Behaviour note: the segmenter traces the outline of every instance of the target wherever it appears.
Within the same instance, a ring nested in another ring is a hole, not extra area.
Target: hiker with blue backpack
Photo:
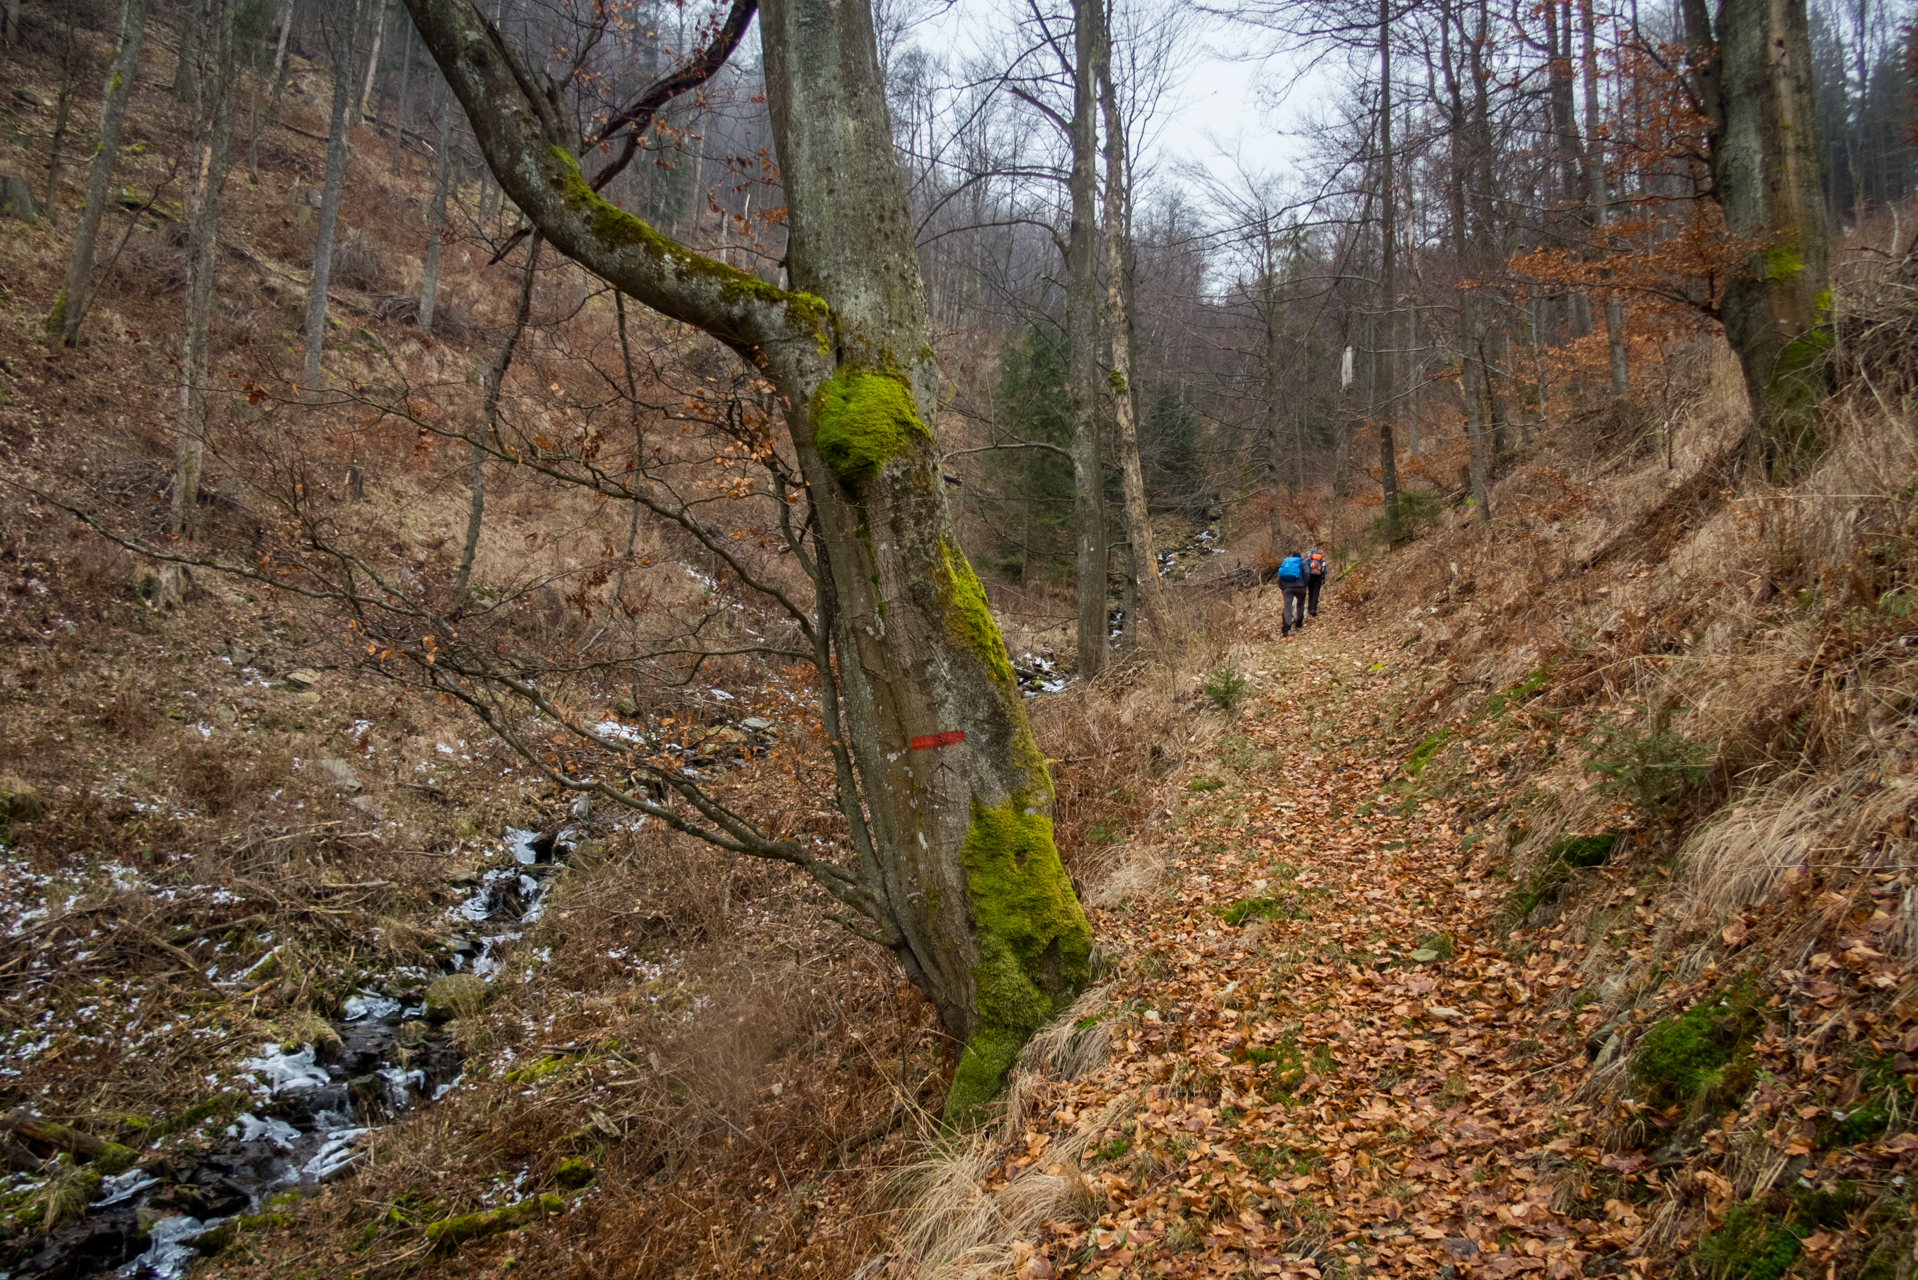
[[[1295,551],[1283,557],[1274,575],[1282,593],[1282,638],[1288,636],[1294,625],[1301,628],[1305,625],[1307,601],[1306,566],[1304,557]]]

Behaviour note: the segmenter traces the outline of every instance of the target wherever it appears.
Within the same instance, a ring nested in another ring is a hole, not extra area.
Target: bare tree
[[[100,134],[91,166],[88,190],[70,249],[65,282],[46,321],[47,332],[61,345],[75,348],[91,291],[91,276],[98,233],[108,201],[131,89],[136,74],[148,8],[147,0],[124,0],[117,53],[109,69],[104,90]]]
[[[186,209],[188,232],[185,330],[181,346],[179,400],[176,422],[176,471],[168,529],[174,534],[190,536],[196,532],[198,495],[206,443],[208,379],[212,301],[218,268],[218,232],[222,192],[233,123],[235,82],[238,74],[234,52],[235,0],[202,0],[206,27],[195,47],[201,62],[192,79],[195,96],[191,173]]]
[[[332,54],[333,92],[325,173],[323,182],[312,273],[306,309],[303,386],[308,397],[317,397],[324,388],[321,358],[326,327],[327,299],[338,211],[346,173],[349,148],[349,110],[353,93],[353,35],[361,8],[361,0],[345,0],[336,12],[337,26],[328,34]]]

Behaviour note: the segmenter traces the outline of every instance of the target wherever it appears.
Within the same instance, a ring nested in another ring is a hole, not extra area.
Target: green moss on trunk
[[[941,585],[948,633],[955,641],[972,649],[984,659],[1004,691],[1016,693],[1016,679],[1002,635],[991,614],[985,592],[962,549],[942,540],[939,546],[940,562],[932,571]]]
[[[961,850],[980,959],[972,971],[979,1026],[967,1042],[943,1114],[947,1126],[962,1126],[996,1095],[1021,1046],[1084,987],[1090,975],[1091,931],[1056,851],[1050,817],[1025,811],[1015,802],[991,808],[974,799],[969,830]]]
[[[812,408],[816,427],[815,442],[820,455],[844,487],[856,495],[876,476],[885,463],[906,446],[912,435],[931,436],[919,417],[910,385],[897,374],[848,365],[842,367],[814,393]]]
[[[707,278],[720,284],[724,298],[750,297],[785,306],[790,320],[814,331],[822,354],[830,349],[831,312],[824,299],[803,292],[783,290],[747,272],[689,250],[595,192],[583,178],[576,159],[561,146],[550,149],[560,164],[558,191],[566,206],[587,219],[596,237],[609,246],[639,249],[660,261],[672,273],[688,278]]]

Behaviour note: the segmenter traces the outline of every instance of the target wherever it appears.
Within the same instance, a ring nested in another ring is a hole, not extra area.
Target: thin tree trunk
[[[1281,507],[1282,489],[1287,471],[1284,459],[1282,396],[1285,369],[1281,354],[1280,305],[1276,251],[1268,223],[1261,227],[1263,261],[1260,282],[1263,337],[1260,366],[1271,474],[1272,507],[1269,518],[1269,532],[1274,559],[1282,559],[1285,553]],[[1300,483],[1296,473],[1291,482]]]
[[[1101,5],[1100,55],[1096,66],[1105,132],[1104,251],[1106,274],[1106,321],[1112,364],[1111,383],[1114,427],[1123,491],[1129,585],[1137,607],[1142,608],[1147,632],[1156,632],[1165,622],[1165,600],[1158,572],[1147,495],[1142,474],[1132,374],[1132,325],[1126,287],[1126,253],[1131,195],[1127,173],[1126,137],[1110,69],[1110,35]],[[1137,636],[1133,604],[1126,607],[1127,637]]]
[[[1081,677],[1089,678],[1104,669],[1107,650],[1107,580],[1103,501],[1104,474],[1100,450],[1097,342],[1098,320],[1097,275],[1095,67],[1101,28],[1099,0],[1075,0],[1074,113],[1071,120],[1070,212],[1067,299],[1068,375],[1071,424],[1070,452],[1074,474],[1074,524],[1077,578],[1077,669]]]
[[[358,0],[347,0],[341,27],[334,34],[334,83],[325,174],[314,255],[313,273],[307,303],[304,359],[303,390],[309,399],[316,398],[324,388],[321,361],[326,324],[327,298],[336,223],[348,160],[349,109],[352,95],[352,35],[359,11]]]
[[[1470,482],[1476,513],[1481,524],[1490,524],[1491,518],[1487,438],[1488,433],[1485,418],[1484,369],[1479,350],[1475,301],[1468,296],[1461,303],[1461,330],[1464,347],[1461,372],[1468,438]]]
[[[375,0],[377,7],[373,28],[372,44],[368,57],[364,80],[356,92],[353,114],[357,122],[363,123],[367,120],[370,108],[377,115],[377,104],[374,99],[374,93],[387,17],[386,0]]]
[[[626,393],[634,432],[634,448],[631,487],[636,494],[643,485],[644,465],[644,429],[628,331],[626,300],[623,292],[615,289],[616,329],[620,344]],[[622,605],[624,588],[635,550],[642,505],[636,498],[630,505],[628,534],[613,589],[609,597],[606,622],[602,626],[602,632],[611,627]],[[582,655],[591,648],[592,641],[580,649]]]
[[[1582,30],[1583,75],[1585,100],[1585,166],[1592,209],[1591,219],[1596,236],[1602,240],[1603,229],[1608,221],[1611,201],[1603,147],[1599,135],[1599,86],[1596,35],[1595,0],[1579,0]],[[1610,367],[1612,393],[1615,399],[1624,400],[1629,392],[1623,302],[1615,291],[1609,291],[1605,300],[1604,312]],[[1602,245],[1595,245],[1593,252],[1603,255],[1606,251]],[[1609,280],[1613,273],[1607,268],[1600,278]]]
[[[412,71],[416,35],[409,16],[406,20],[405,37],[401,65],[401,84],[394,126],[394,146],[392,172],[394,176],[400,176],[405,134],[411,105]]]
[[[483,526],[484,504],[484,463],[487,458],[487,438],[495,432],[504,381],[528,320],[541,240],[540,234],[536,231],[530,236],[514,320],[485,376],[482,417],[470,443],[470,495],[468,524],[452,592],[452,611],[459,611],[466,601],[471,572]]]
[[[279,107],[286,83],[288,46],[294,18],[294,0],[282,0],[279,13],[279,26],[272,72],[272,104],[267,113],[269,123],[277,123]]]
[[[21,40],[21,0],[5,0],[4,6],[0,8],[0,36],[4,36],[8,42],[18,45]]]
[[[234,114],[234,36],[235,0],[205,0],[202,9],[207,24],[200,45],[202,65],[195,69],[196,120],[186,212],[188,231],[186,258],[186,320],[180,364],[179,405],[176,423],[176,474],[169,525],[172,534],[190,537],[197,535],[197,504],[205,451],[211,311],[218,270],[218,232],[223,184]]]
[[[1382,336],[1375,342],[1374,393],[1374,417],[1380,439],[1381,484],[1388,543],[1396,544],[1400,539],[1394,420],[1394,347],[1396,340],[1397,289],[1396,280],[1396,197],[1392,132],[1392,94],[1389,28],[1390,18],[1389,0],[1378,0],[1378,42],[1381,76],[1379,117],[1381,156],[1381,271],[1378,312]]]
[[[186,102],[195,101],[196,49],[200,28],[207,13],[207,5],[219,0],[187,0],[181,16],[179,59],[176,65],[173,90],[176,100]]]
[[[1532,347],[1538,406],[1538,414],[1541,431],[1549,433],[1552,426],[1549,399],[1549,384],[1543,357],[1544,329],[1547,319],[1548,301],[1542,296],[1533,300],[1532,337]]]
[[[62,152],[71,115],[72,100],[78,85],[78,64],[80,60],[76,13],[70,6],[66,18],[66,48],[61,60],[61,79],[56,99],[55,120],[49,141],[47,186],[45,203],[45,214],[50,223],[57,219],[56,199],[61,168]]]
[[[123,7],[118,52],[107,74],[103,96],[102,119],[98,147],[93,157],[86,201],[81,212],[70,251],[64,285],[46,322],[50,334],[64,347],[77,347],[81,324],[91,296],[91,275],[98,233],[110,195],[111,183],[148,12],[148,0],[126,0]]]
[[[434,188],[428,213],[429,241],[423,265],[419,306],[419,326],[422,333],[430,334],[435,317],[437,288],[443,247],[449,183],[452,171],[454,121],[458,108],[450,95],[442,95],[442,118],[437,149]]]
[[[1466,190],[1474,165],[1466,149],[1473,144],[1467,129],[1467,115],[1458,72],[1452,60],[1450,36],[1454,13],[1451,0],[1440,0],[1441,63],[1447,98],[1449,181],[1447,187],[1452,224],[1453,248],[1457,260],[1466,270],[1476,266],[1475,237],[1468,223]],[[1458,301],[1458,346],[1469,455],[1469,479],[1476,511],[1481,524],[1491,522],[1482,381],[1483,377],[1475,291],[1461,288]]]

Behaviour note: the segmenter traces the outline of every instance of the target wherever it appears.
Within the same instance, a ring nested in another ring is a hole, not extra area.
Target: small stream
[[[221,1226],[242,1215],[261,1212],[278,1194],[311,1190],[353,1166],[363,1155],[358,1138],[403,1114],[436,1101],[460,1082],[461,1058],[441,1008],[429,1009],[428,988],[438,979],[462,972],[488,981],[501,967],[500,951],[541,915],[546,890],[578,842],[576,828],[563,826],[541,832],[508,829],[504,837],[511,861],[455,883],[468,894],[447,913],[456,930],[444,970],[405,968],[349,997],[330,1023],[336,1042],[297,1048],[268,1044],[236,1065],[257,1084],[245,1106],[200,1126],[210,1145],[197,1152],[156,1155],[101,1183],[99,1195],[78,1220],[36,1241],[34,1254],[0,1261],[0,1280],[31,1276],[58,1280],[105,1275],[174,1279],[231,1237]]]

